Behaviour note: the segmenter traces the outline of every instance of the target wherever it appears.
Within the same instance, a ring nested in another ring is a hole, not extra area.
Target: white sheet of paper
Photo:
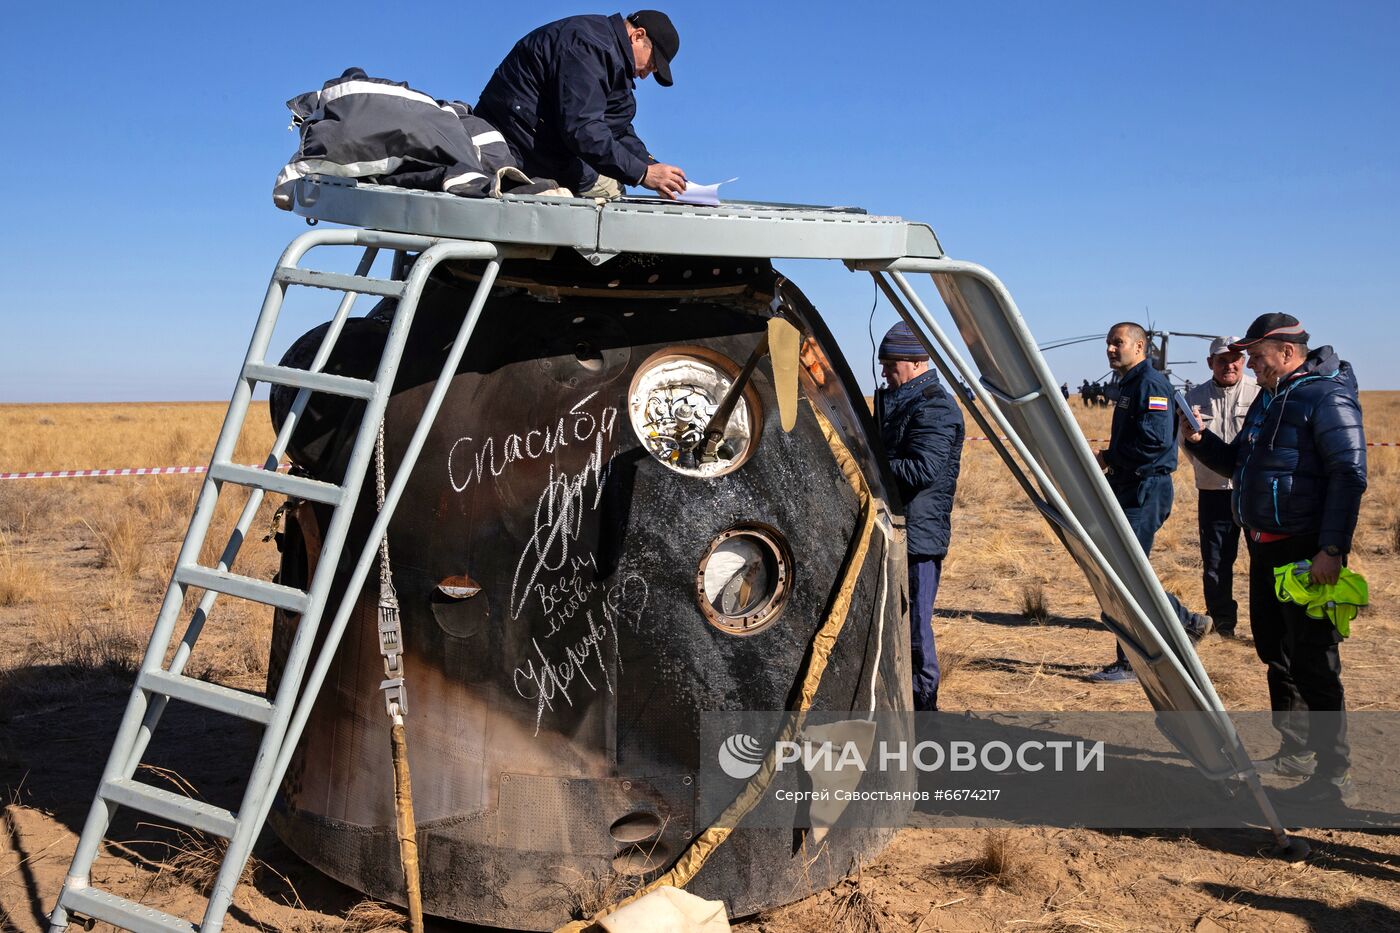
[[[737,177],[708,185],[701,185],[688,181],[684,192],[675,199],[677,202],[705,206],[718,206],[720,202],[718,191],[720,185],[736,181]]]

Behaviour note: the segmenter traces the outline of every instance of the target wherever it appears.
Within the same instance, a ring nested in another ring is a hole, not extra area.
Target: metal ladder
[[[220,931],[238,880],[255,844],[355,604],[353,597],[342,599],[308,677],[308,662],[422,289],[433,268],[442,260],[487,260],[487,265],[426,407],[344,591],[355,595],[363,585],[383,536],[492,287],[506,249],[490,243],[394,234],[356,229],[308,231],[288,245],[275,270],[166,594],[65,881],[50,919],[50,933],[66,930],[71,915],[103,921],[137,933]],[[92,886],[90,871],[118,807],[123,806],[226,839],[228,844],[201,923],[170,915]],[[167,702],[172,698],[263,725],[264,733],[237,813],[134,780],[134,775]],[[270,698],[184,676],[183,669],[220,593],[301,614],[276,694]],[[331,505],[334,511],[307,591],[233,573],[231,568],[266,491]],[[365,408],[341,485],[277,473],[278,464],[313,391],[364,400]],[[305,370],[270,365],[265,358],[288,286],[325,288],[345,293],[310,367]],[[372,381],[322,373],[358,294],[399,299],[380,362]],[[257,383],[297,387],[296,399],[262,468],[237,465],[231,461]],[[247,487],[250,493],[216,567],[200,566],[198,560],[223,486]],[[353,276],[300,268],[304,254],[317,245],[363,247],[363,255]],[[368,274],[380,248],[419,254],[406,281],[372,278]],[[205,590],[167,667],[164,662],[187,591],[192,587]]]

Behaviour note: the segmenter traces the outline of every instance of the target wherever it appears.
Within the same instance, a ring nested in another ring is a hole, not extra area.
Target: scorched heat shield
[[[549,929],[578,914],[583,888],[611,878],[650,880],[673,865],[707,827],[695,824],[695,781],[700,762],[699,716],[711,710],[870,710],[909,707],[904,545],[890,524],[869,411],[822,321],[800,292],[763,261],[623,256],[595,269],[571,252],[555,260],[505,264],[387,532],[392,580],[403,615],[409,747],[425,909],[445,917],[523,929]],[[288,845],[326,873],[376,898],[403,902],[376,616],[381,586],[371,573],[297,751],[271,822]],[[814,863],[812,841],[788,832],[739,825],[684,886],[742,916],[832,885],[855,863],[881,849],[892,830],[835,826]],[[478,269],[466,264],[439,270],[424,292],[384,422],[385,469],[391,479],[475,287]],[[299,426],[291,450],[296,471],[338,483],[362,403],[316,395]],[[288,513],[280,582],[304,585],[317,554],[325,507],[302,504]],[[327,370],[346,375],[372,374],[390,317],[381,310],[350,323]],[[345,554],[357,554],[375,514],[374,478],[369,476]],[[750,360],[753,373],[710,438],[704,431]],[[791,352],[767,344],[772,317],[797,330]],[[294,345],[285,363],[302,366],[319,341],[320,328]],[[796,398],[779,399],[774,370],[796,372]],[[292,393],[273,393],[274,420],[283,419]],[[277,641],[288,639],[295,618],[278,615]],[[881,787],[905,779],[893,773],[867,777]]]

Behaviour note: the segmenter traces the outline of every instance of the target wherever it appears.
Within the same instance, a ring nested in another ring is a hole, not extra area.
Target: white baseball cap
[[[1208,359],[1223,353],[1239,353],[1237,349],[1232,348],[1231,344],[1239,341],[1241,338],[1237,336],[1224,336],[1214,338],[1211,342],[1207,358]]]

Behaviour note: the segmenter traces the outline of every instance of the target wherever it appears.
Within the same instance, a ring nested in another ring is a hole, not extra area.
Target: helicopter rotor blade
[[[1208,340],[1215,340],[1219,335],[1184,332],[1170,331],[1168,333],[1174,336],[1183,336]]]
[[[1038,345],[1038,349],[1042,351],[1054,349],[1094,340],[1104,340],[1103,334],[1093,334],[1084,336],[1054,339]]]

